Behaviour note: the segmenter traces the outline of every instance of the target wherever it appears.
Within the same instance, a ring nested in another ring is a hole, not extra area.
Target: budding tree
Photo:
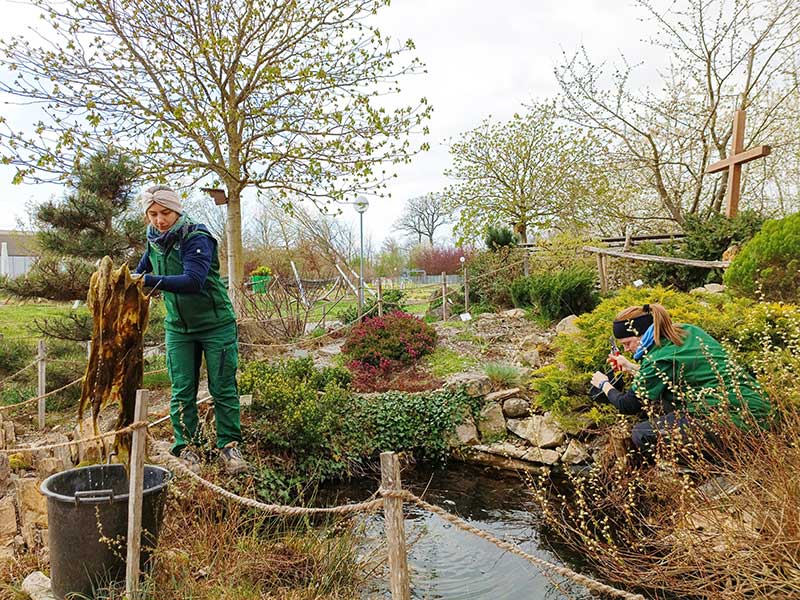
[[[648,0],[637,0],[640,7],[658,26],[658,34],[650,43],[668,57],[668,66],[659,72],[659,84],[647,90],[631,83],[637,72],[626,60],[608,73],[604,66],[593,61],[585,48],[566,58],[555,72],[562,91],[564,113],[575,122],[606,137],[612,147],[613,164],[622,165],[637,177],[633,187],[648,191],[653,206],[659,206],[661,213],[681,225],[686,215],[712,215],[722,210],[728,175],[706,175],[706,166],[729,155],[734,110],[747,110],[747,136],[745,147],[770,142],[776,151],[769,159],[748,167],[744,199],[753,209],[783,202],[792,178],[773,169],[781,161],[796,172],[800,138],[796,124],[800,114],[797,101],[800,82],[797,57],[800,46],[800,5],[794,0],[680,0],[663,9]]]
[[[29,37],[19,36],[0,42],[0,63],[15,76],[0,80],[0,90],[41,109],[42,114],[32,131],[6,122],[0,138],[4,162],[17,165],[16,181],[62,176],[87,150],[111,141],[128,150],[150,179],[180,175],[189,183],[201,181],[224,186],[228,197],[227,232],[231,247],[228,264],[232,290],[242,280],[241,195],[246,188],[270,189],[320,202],[380,187],[386,175],[378,164],[405,161],[418,149],[411,146],[407,134],[430,116],[424,97],[418,104],[391,108],[381,105],[382,96],[399,91],[397,77],[421,70],[421,63],[410,55],[414,43],[395,44],[367,22],[389,0],[195,0],[32,0],[51,29]]]

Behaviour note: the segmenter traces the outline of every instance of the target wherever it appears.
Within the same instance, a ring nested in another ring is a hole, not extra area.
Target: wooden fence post
[[[126,596],[128,600],[137,600],[139,596],[140,561],[142,521],[142,505],[144,478],[144,463],[147,428],[143,427],[133,431],[129,467],[129,488],[126,571]],[[148,408],[149,392],[144,389],[138,389],[136,395],[134,422],[146,421]]]
[[[446,272],[442,272],[442,317],[445,322],[448,318],[447,299],[447,285]]]
[[[606,293],[608,288],[606,276],[605,257],[602,253],[597,253],[597,259],[598,273],[600,284],[600,289],[601,293]]]
[[[44,340],[38,340],[38,388],[37,396],[43,396],[46,392],[46,348]],[[38,426],[40,430],[45,428],[45,420],[46,398],[39,398],[38,403]]]
[[[385,527],[387,538],[390,575],[390,588],[392,600],[410,600],[410,587],[404,529],[403,502],[401,498],[389,498],[384,498]],[[381,487],[387,490],[398,491],[402,490],[399,459],[394,452],[382,452],[380,456],[381,470]]]
[[[378,317],[382,317],[384,312],[383,305],[382,281],[382,277],[379,277],[377,281],[377,297]]]

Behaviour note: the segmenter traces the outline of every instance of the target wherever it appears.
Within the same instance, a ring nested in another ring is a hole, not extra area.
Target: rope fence
[[[202,477],[187,467],[176,457],[162,453],[155,456],[157,460],[215,493],[247,507],[259,510],[272,515],[297,516],[304,515],[370,513],[387,506],[386,500],[391,499],[413,503],[422,509],[434,514],[463,531],[474,535],[506,551],[519,556],[541,570],[555,573],[585,587],[591,591],[629,600],[645,600],[644,596],[624,591],[603,583],[573,570],[527,553],[515,544],[505,541],[482,530],[441,508],[425,501],[408,490],[387,488],[382,485],[377,491],[380,498],[363,502],[320,508],[289,506],[263,503],[257,500],[240,496]],[[384,466],[384,455],[391,455],[388,462],[394,464],[399,474],[399,460],[393,452],[382,453],[382,475]],[[409,597],[409,591],[392,589],[392,598],[396,600],[404,600]],[[399,486],[399,475],[394,482]],[[408,570],[407,564],[403,567]]]
[[[85,377],[84,375],[54,390],[28,399],[24,401],[4,406],[0,406],[0,413],[17,409],[34,403],[52,396],[80,382],[82,382]],[[152,375],[167,372],[168,368],[163,368],[156,370],[150,371],[143,373],[143,376]],[[39,362],[38,358],[33,364],[35,364]],[[32,365],[28,365],[27,369]]]
[[[390,583],[393,600],[406,600],[411,597],[403,527],[402,502],[408,502],[445,520],[459,529],[476,536],[506,551],[521,557],[544,572],[553,572],[595,592],[629,600],[644,600],[643,596],[623,591],[572,570],[527,553],[516,545],[491,535],[443,509],[428,502],[401,487],[399,459],[394,452],[381,453],[382,485],[377,491],[379,498],[357,503],[317,508],[269,504],[241,496],[194,473],[178,458],[162,452],[154,453],[154,459],[219,495],[247,507],[273,515],[296,516],[319,515],[347,515],[357,513],[370,513],[383,508],[385,515],[385,524],[389,549]],[[123,428],[76,440],[43,445],[0,449],[5,454],[47,451],[71,446],[77,443],[87,443],[155,427],[171,417],[167,415],[150,422],[140,419]],[[137,394],[137,414],[146,415],[139,408],[140,396],[145,394],[147,390],[140,390]],[[48,394],[53,394],[83,379],[80,379]],[[198,405],[212,398],[208,396],[197,401]],[[33,402],[37,397],[25,402]]]
[[[6,377],[2,380],[0,380],[0,388],[6,383],[24,372],[28,369],[34,366],[39,362],[37,358],[30,363],[23,367],[12,375]]]

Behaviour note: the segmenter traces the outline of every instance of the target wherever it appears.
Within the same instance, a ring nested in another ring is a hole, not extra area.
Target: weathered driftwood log
[[[146,329],[149,311],[149,298],[143,294],[143,280],[132,278],[127,265],[114,269],[111,259],[106,256],[102,260],[97,271],[92,275],[86,303],[93,315],[92,347],[85,374],[79,407],[79,417],[81,421],[87,406],[91,408],[92,422],[95,433],[99,432],[97,422],[101,410],[110,404],[118,405],[118,416],[114,428],[119,429],[133,423],[136,391],[141,387],[143,378],[143,335]],[[114,442],[114,452],[127,454],[130,447],[130,434],[118,435]]]

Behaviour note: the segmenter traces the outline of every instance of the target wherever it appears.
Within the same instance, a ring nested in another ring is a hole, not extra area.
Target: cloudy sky
[[[531,100],[552,97],[558,92],[552,71],[564,52],[571,54],[583,43],[596,61],[615,62],[622,52],[633,62],[643,62],[642,70],[645,81],[664,60],[645,42],[654,28],[651,22],[641,20],[646,14],[630,0],[398,0],[378,15],[378,23],[383,32],[401,40],[412,38],[416,44],[417,54],[427,65],[427,73],[408,78],[402,84],[408,103],[424,95],[434,107],[428,139],[432,150],[416,156],[411,164],[400,167],[388,190],[392,198],[371,198],[371,206],[365,217],[365,228],[376,242],[393,234],[391,224],[401,212],[404,200],[425,193],[441,190],[449,182],[442,173],[449,165],[448,140],[478,125],[483,118],[507,119]],[[12,185],[13,168],[0,167],[0,229],[14,228],[17,219],[25,217],[25,203],[42,201],[59,192],[52,186]],[[0,0],[0,35],[7,36],[36,21],[35,14],[25,3]],[[13,117],[18,111],[3,105],[1,114]],[[666,8],[673,4],[668,0],[656,0],[656,4]]]

